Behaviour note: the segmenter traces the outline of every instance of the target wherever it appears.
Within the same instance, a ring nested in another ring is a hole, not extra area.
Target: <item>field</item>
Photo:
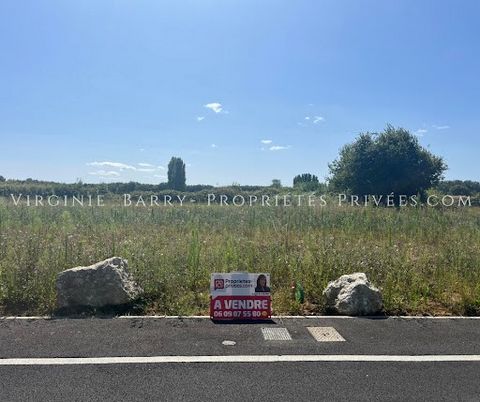
[[[192,206],[124,208],[112,205],[101,207],[35,207],[17,206],[0,199],[0,314],[51,314],[55,308],[55,277],[58,272],[79,265],[88,265],[114,255],[128,259],[131,272],[145,290],[143,312],[150,314],[208,314],[209,273],[217,271],[245,270],[271,272],[274,314],[323,313],[322,291],[328,282],[342,274],[361,271],[366,272],[372,282],[382,290],[386,312],[390,314],[435,314],[480,315],[480,208],[419,208],[287,207],[228,207],[197,205]],[[301,282],[305,290],[305,304],[300,304],[294,300],[290,286],[293,280]]]

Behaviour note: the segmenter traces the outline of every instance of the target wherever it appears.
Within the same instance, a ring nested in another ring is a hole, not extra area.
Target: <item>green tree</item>
[[[329,187],[335,191],[344,191],[350,194],[363,195],[413,195],[419,194],[423,196],[425,191],[438,183],[447,167],[442,158],[434,155],[420,145],[416,136],[402,128],[398,128],[388,125],[382,133],[362,133],[354,142],[343,147],[340,152],[339,158],[329,165],[330,170]]]
[[[179,191],[185,191],[186,187],[186,181],[185,164],[181,158],[177,157],[172,157],[168,165],[168,184],[169,188]]]
[[[320,184],[317,176],[309,173],[303,173],[305,174],[300,174],[294,177],[293,182],[294,189],[295,188],[300,189],[303,191],[314,191],[318,189]]]
[[[281,188],[282,187],[281,182],[281,180],[279,179],[272,179],[271,187],[277,188]]]
[[[6,181],[5,177],[0,175],[0,182],[5,182]]]
[[[462,195],[471,196],[476,194],[480,194],[480,182],[473,181],[469,180],[464,181],[460,180],[452,180],[448,181],[443,181],[438,184],[437,189],[441,192],[445,194],[454,195]]]

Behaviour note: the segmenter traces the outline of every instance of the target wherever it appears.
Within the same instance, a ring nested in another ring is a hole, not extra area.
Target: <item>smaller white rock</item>
[[[326,306],[328,310],[338,314],[355,316],[368,315],[374,315],[380,312],[383,307],[381,292],[369,282],[365,273],[355,273],[350,275],[343,275],[336,280],[329,283],[323,293],[326,299]]]

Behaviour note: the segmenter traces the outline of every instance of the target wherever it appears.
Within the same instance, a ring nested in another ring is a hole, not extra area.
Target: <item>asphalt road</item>
[[[120,318],[110,319],[0,320],[0,401],[50,401],[189,400],[193,401],[214,400],[286,400],[309,401],[313,400],[386,401],[391,400],[480,401],[480,319],[371,319],[359,318],[277,319],[271,324],[215,324],[207,319]],[[219,356],[218,361],[206,363],[155,363],[77,364],[77,358],[124,357],[155,357],[160,356]],[[230,356],[278,356],[328,356],[333,361],[311,362],[304,361],[284,362],[228,362]],[[379,356],[431,357],[433,361],[335,361],[337,356]],[[346,341],[342,342],[317,342],[305,327],[334,327]],[[71,358],[69,365],[35,363],[16,365],[9,364],[19,358]],[[261,328],[286,328],[292,339],[284,341],[265,341]],[[474,361],[434,361],[437,356],[475,356]],[[225,340],[237,342],[234,346],[222,345]]]

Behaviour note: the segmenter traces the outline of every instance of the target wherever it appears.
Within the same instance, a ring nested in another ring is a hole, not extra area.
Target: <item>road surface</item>
[[[318,318],[275,318],[273,323],[239,324],[216,324],[207,319],[186,318],[46,319],[0,319],[0,401],[116,401],[120,400],[143,401],[261,400],[265,401],[294,400],[298,401],[325,400],[373,401],[378,400],[480,401],[480,319],[348,318],[324,317]],[[283,340],[267,340],[276,337]]]

